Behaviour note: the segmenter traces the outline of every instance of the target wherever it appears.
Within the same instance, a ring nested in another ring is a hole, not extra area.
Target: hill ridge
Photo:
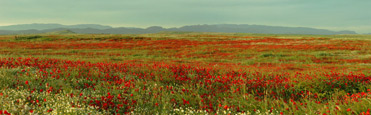
[[[188,25],[180,27],[174,28],[164,28],[160,26],[153,26],[146,28],[121,27],[116,27],[114,28],[110,26],[101,25],[97,24],[86,24],[68,25],[56,24],[50,23],[52,24],[40,24],[37,23],[33,24],[25,24],[5,26],[0,26],[0,35],[13,34],[35,34],[48,33],[56,31],[69,30],[74,33],[81,34],[137,34],[156,33],[166,31],[191,32],[213,32],[236,33],[250,33],[273,34],[303,34],[324,35],[347,34],[357,34],[356,32],[347,30],[341,31],[333,31],[325,29],[320,29],[305,27],[294,27],[274,26],[260,25],[238,24],[216,24],[210,25],[206,24],[198,25]]]

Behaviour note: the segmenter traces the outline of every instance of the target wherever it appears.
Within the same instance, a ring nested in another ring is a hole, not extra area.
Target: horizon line
[[[173,28],[178,28],[186,26],[203,25],[221,25],[225,24],[236,25],[251,25],[264,26],[281,27],[301,28],[307,28],[320,29],[334,31],[338,32],[345,31],[352,31],[357,33],[358,34],[369,34],[371,33],[365,32],[358,32],[354,30],[344,30],[346,29],[341,30],[329,29],[335,27],[317,27],[299,26],[293,26],[287,25],[289,26],[277,25],[273,25],[255,24],[246,24],[238,23],[240,24],[234,23],[227,23],[209,24],[191,24],[179,26],[165,26],[161,25],[143,26],[137,26],[139,25],[133,26],[127,26],[123,25],[115,26],[112,24],[103,24],[89,23],[71,24],[65,24],[53,22],[54,23],[40,23],[36,22],[34,23],[27,23],[11,24],[1,25],[0,23],[0,27],[8,26],[23,25],[40,24],[57,24],[66,26],[81,25],[93,25],[108,26],[112,28],[119,28],[123,27],[130,28],[139,28],[144,29],[152,27],[157,27],[155,26],[161,27],[166,29]]]

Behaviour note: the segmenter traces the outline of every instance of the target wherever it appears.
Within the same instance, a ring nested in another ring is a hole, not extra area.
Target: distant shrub
[[[317,56],[317,57],[328,56],[335,56],[331,53],[321,52],[322,53],[318,53]]]
[[[17,40],[29,40],[41,38],[44,36],[36,35],[34,36],[26,36],[18,37],[14,38]]]
[[[50,41],[54,39],[43,36],[37,35],[33,35],[35,36],[27,36],[15,37],[15,40],[20,41]]]
[[[284,57],[286,55],[278,54],[267,53],[265,54],[260,55],[260,57]]]

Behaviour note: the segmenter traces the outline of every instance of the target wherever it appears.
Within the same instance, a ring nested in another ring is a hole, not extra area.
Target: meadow
[[[6,35],[0,36],[0,114],[144,114],[322,114],[369,114],[371,107],[371,35],[284,35],[262,34],[210,33],[174,32],[163,32],[165,33],[129,35],[79,34],[57,35]]]

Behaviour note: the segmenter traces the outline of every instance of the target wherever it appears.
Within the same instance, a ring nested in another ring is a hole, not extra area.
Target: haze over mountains
[[[21,25],[0,26],[0,35],[23,34],[34,34],[51,33],[51,34],[55,33],[66,34],[70,33],[85,34],[136,34],[155,33],[167,31],[190,32],[214,32],[237,33],[251,33],[274,34],[306,34],[323,35],[346,34],[358,34],[353,31],[334,31],[323,29],[319,29],[304,27],[293,27],[271,26],[259,25],[237,24],[226,24],[204,25],[192,25],[184,26],[177,28],[165,28],[158,26],[154,26],[146,28],[121,27],[114,28],[110,26],[101,25],[95,24],[83,24],[73,25],[51,24],[19,24]]]

